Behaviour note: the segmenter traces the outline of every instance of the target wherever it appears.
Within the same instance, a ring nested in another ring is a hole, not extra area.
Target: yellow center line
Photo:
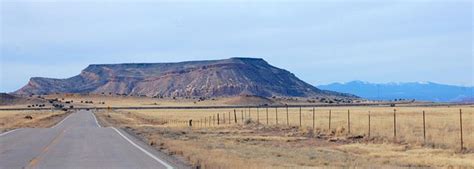
[[[34,158],[30,161],[26,168],[35,168],[38,163],[44,158],[43,156],[49,151],[50,147],[51,147],[57,144],[64,134],[66,130],[67,130],[71,127],[69,126],[68,128],[61,130],[61,132],[57,135],[54,138],[49,144],[44,147],[43,148],[40,154]]]

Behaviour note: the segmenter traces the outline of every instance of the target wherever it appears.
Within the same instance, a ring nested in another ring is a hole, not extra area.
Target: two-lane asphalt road
[[[24,128],[0,135],[0,169],[32,168],[53,169],[76,169],[80,168],[93,169],[121,169],[176,168],[182,168],[187,166],[181,164],[157,151],[145,144],[132,137],[125,132],[114,128],[102,128],[97,122],[96,118],[91,112],[85,111],[80,111],[70,115],[55,126],[51,128]]]

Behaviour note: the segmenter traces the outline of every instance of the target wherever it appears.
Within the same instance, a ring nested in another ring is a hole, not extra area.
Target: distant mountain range
[[[14,94],[21,95],[40,94],[63,93],[89,93],[123,95],[136,95],[154,97],[186,97],[190,96],[207,97],[233,96],[244,95],[254,95],[267,97],[278,96],[312,97],[312,96],[325,97],[356,98],[356,96],[331,91],[321,90],[299,79],[292,73],[286,70],[275,67],[269,64],[265,60],[258,58],[229,58],[231,59],[180,62],[176,63],[136,63],[114,64],[96,64],[90,65],[82,71],[79,75],[65,79],[58,79],[38,77],[31,78],[27,85],[14,92]]]
[[[414,99],[422,101],[447,102],[474,102],[474,87],[467,87],[434,83],[432,82],[418,82],[396,83],[379,83],[381,84],[359,81],[353,81],[345,83],[334,83],[326,85],[319,85],[318,88],[322,89],[354,94],[361,97],[373,100],[383,100],[406,99]]]

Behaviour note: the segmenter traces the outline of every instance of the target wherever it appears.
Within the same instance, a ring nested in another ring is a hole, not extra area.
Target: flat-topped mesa
[[[231,59],[215,60],[193,61],[170,63],[135,63],[113,64],[91,64],[78,75],[67,79],[32,78],[28,84],[14,93],[23,95],[34,94],[63,93],[108,93],[132,95],[161,96],[169,97],[174,96],[182,97],[187,96],[221,97],[222,96],[235,96],[244,94],[268,97],[273,96],[294,96],[298,97],[321,96],[354,97],[355,96],[320,90],[310,85],[299,79],[293,74],[283,69],[278,68],[271,65],[261,58],[229,58]]]

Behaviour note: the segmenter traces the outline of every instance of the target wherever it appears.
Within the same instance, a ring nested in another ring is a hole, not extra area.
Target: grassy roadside
[[[288,127],[282,126],[265,126],[254,124],[250,120],[247,124],[212,128],[198,128],[176,127],[165,124],[156,117],[144,115],[139,113],[119,112],[98,112],[96,114],[102,124],[115,126],[126,129],[141,137],[152,146],[171,155],[181,156],[194,165],[206,168],[312,168],[343,167],[384,168],[407,167],[438,167],[469,168],[474,167],[474,153],[461,154],[449,149],[435,149],[407,144],[394,144],[378,140],[371,141],[361,140],[334,135],[329,137],[323,134],[314,135],[310,129],[302,129],[292,126]]]
[[[0,111],[0,132],[4,132],[10,130],[18,128],[45,128],[52,127],[63,119],[70,114],[69,112],[59,111],[36,111],[30,110],[32,111]]]
[[[459,109],[463,111],[464,148],[470,152],[474,152],[474,123],[470,123],[474,118],[474,108],[467,106],[443,107],[399,107],[395,108],[387,107],[367,106],[369,107],[341,107],[315,108],[313,113],[313,108],[302,108],[300,113],[300,108],[288,108],[288,114],[285,108],[281,108],[277,110],[273,108],[250,109],[246,108],[235,109],[238,124],[242,125],[245,120],[250,119],[254,121],[258,121],[267,126],[292,127],[296,127],[304,129],[313,128],[318,133],[332,133],[339,134],[344,136],[348,134],[352,135],[369,136],[374,139],[388,141],[393,141],[415,145],[420,145],[428,146],[432,148],[453,149],[460,149],[460,140]],[[171,123],[165,126],[173,127],[186,126],[185,124],[176,122],[188,121],[192,119],[196,127],[200,127],[201,122],[208,122],[217,118],[216,114],[220,114],[221,125],[211,124],[211,128],[234,125],[234,109],[227,109],[195,109],[185,110],[175,109],[145,110],[122,110],[142,117]],[[426,112],[426,139],[424,139],[423,112]],[[396,139],[394,139],[394,110],[396,110]],[[348,127],[348,113],[350,110],[350,127]],[[209,124],[202,126],[208,128]],[[370,115],[370,123],[368,120]]]

